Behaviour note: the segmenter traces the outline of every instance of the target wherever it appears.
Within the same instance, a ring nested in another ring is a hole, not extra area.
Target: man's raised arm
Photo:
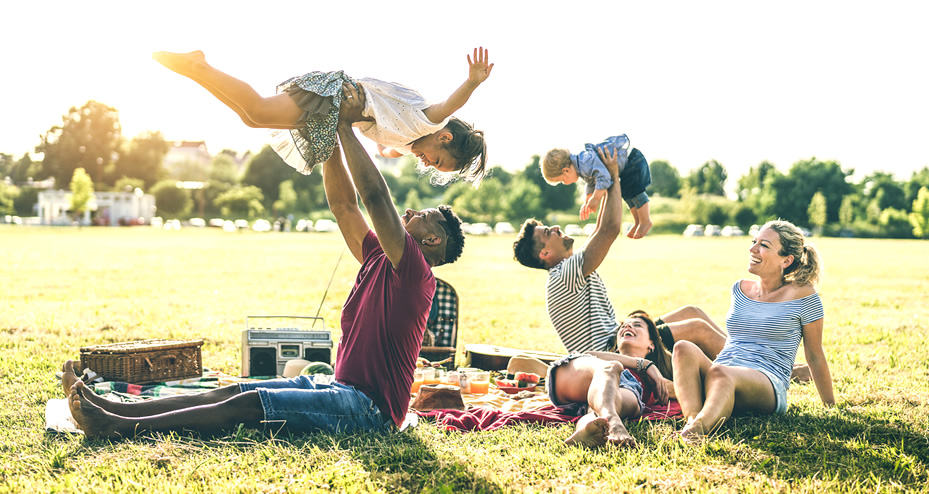
[[[583,273],[585,277],[594,272],[600,265],[608,253],[612,245],[621,232],[622,228],[622,218],[623,204],[620,183],[618,176],[618,169],[617,154],[615,150],[611,150],[611,154],[605,154],[602,148],[598,148],[598,154],[610,173],[613,183],[607,190],[606,198],[598,215],[597,226],[593,233],[589,238],[584,248],[585,253],[584,258]]]
[[[387,185],[382,175],[358,140],[351,125],[353,115],[360,112],[359,107],[363,108],[363,98],[352,85],[342,85],[347,97],[343,99],[337,131],[353,183],[370,217],[382,248],[394,267],[398,266],[403,255],[406,239],[406,231],[395,208]]]

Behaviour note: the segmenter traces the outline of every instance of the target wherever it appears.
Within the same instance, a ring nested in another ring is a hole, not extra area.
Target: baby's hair
[[[556,148],[551,150],[546,154],[541,163],[541,168],[543,177],[547,183],[554,185],[559,184],[555,180],[562,174],[564,169],[573,166],[570,160],[570,153],[565,149]]]
[[[483,131],[474,129],[471,125],[455,117],[450,117],[445,129],[449,130],[453,136],[452,141],[445,147],[458,163],[457,173],[466,181],[478,185],[486,173],[487,147]]]

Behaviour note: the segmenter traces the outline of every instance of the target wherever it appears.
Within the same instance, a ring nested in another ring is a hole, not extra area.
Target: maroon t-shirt
[[[352,290],[342,310],[341,325],[342,333],[336,357],[335,380],[353,386],[369,397],[385,415],[389,415],[398,426],[403,422],[408,408],[416,360],[420,350],[435,289],[435,278],[416,241],[407,232],[404,252],[396,270],[382,249],[374,232],[369,230],[362,243],[363,262]]]

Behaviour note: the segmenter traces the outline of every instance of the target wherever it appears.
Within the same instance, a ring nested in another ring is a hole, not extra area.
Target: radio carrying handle
[[[252,320],[257,319],[283,318],[298,319],[309,319],[313,320],[313,325],[310,327],[315,327],[315,322],[320,321],[324,330],[325,324],[323,318],[318,316],[302,316],[280,315],[254,315],[252,316],[246,316],[246,326],[248,330],[252,330]]]

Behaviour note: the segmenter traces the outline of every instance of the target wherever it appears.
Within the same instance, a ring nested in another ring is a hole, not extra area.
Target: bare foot
[[[565,444],[572,445],[576,445],[592,449],[599,448],[606,444],[607,440],[609,424],[606,418],[598,417],[587,423],[583,428],[579,429],[567,439],[565,440]]]
[[[649,218],[646,218],[640,222],[635,229],[635,236],[632,238],[643,238],[647,234],[651,227],[652,223]]]
[[[688,422],[680,432],[680,436],[683,441],[688,444],[700,444],[705,440],[706,436],[702,421],[698,419],[693,419]]]
[[[91,439],[99,437],[112,437],[118,435],[114,422],[119,418],[98,407],[83,397],[82,392],[85,384],[79,380],[74,383],[71,389],[68,398],[69,408],[74,419],[85,433],[85,437]]]
[[[794,364],[791,375],[791,380],[795,382],[802,383],[808,382],[812,380],[811,370],[807,364]]]
[[[80,380],[76,374],[73,367],[73,360],[67,360],[62,366],[62,376],[61,381],[63,390],[66,397],[70,396],[71,389],[75,382]]]
[[[619,417],[610,417],[608,420],[609,424],[609,428],[607,437],[607,441],[612,444],[622,447],[636,447],[636,440],[630,435]]]
[[[177,53],[161,51],[152,53],[152,58],[171,70],[179,74],[189,77],[199,65],[205,64],[205,57],[202,51],[197,50],[187,53]]]

